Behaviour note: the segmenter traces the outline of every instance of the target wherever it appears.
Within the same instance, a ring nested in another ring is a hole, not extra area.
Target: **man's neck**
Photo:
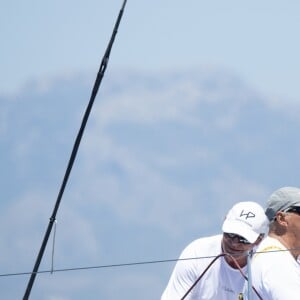
[[[279,241],[285,248],[289,250],[289,251],[295,259],[296,261],[300,253],[300,249],[297,249],[297,247],[296,243],[294,243],[292,238],[285,234],[283,235],[276,235],[275,233],[271,232],[270,231],[269,236]]]
[[[247,264],[247,257],[243,257],[245,256],[238,258],[235,259],[239,266],[241,268],[245,267]],[[233,260],[233,259],[227,256],[225,256],[225,259],[226,261],[232,268],[237,269],[238,269],[238,267]]]

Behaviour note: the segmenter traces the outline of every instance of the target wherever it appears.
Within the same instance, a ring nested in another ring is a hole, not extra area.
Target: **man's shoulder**
[[[259,245],[256,250],[256,252],[257,254],[267,252],[283,251],[287,249],[275,238],[274,238],[267,236]]]
[[[278,255],[280,252],[280,258],[282,258],[282,254],[286,252],[286,249],[277,239],[267,236],[259,245],[255,251],[255,253],[253,259],[253,263],[261,264],[260,261],[263,261],[263,265],[267,265],[269,261],[273,264],[277,262],[279,263],[278,259]]]

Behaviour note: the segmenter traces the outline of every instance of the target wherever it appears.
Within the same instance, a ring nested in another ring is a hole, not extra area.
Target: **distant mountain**
[[[230,205],[237,201],[254,200],[262,204],[274,189],[284,185],[298,185],[300,142],[297,134],[300,130],[299,106],[267,98],[250,87],[236,75],[224,70],[204,68],[197,70],[190,70],[166,73],[144,73],[140,71],[116,70],[107,72],[97,97],[59,211],[54,265],[58,268],[88,265],[99,265],[176,258],[187,243],[196,237],[219,232],[223,217]],[[2,257],[1,262],[3,272],[31,270],[53,207],[94,81],[92,74],[80,74],[69,77],[33,81],[14,96],[1,98],[1,115],[0,132],[2,157],[0,239]],[[33,290],[36,299],[116,299],[116,294],[122,294],[124,299],[158,299],[174,264],[156,264],[124,269],[101,269],[91,271],[55,274],[51,277],[40,274]],[[27,283],[27,277],[0,280],[0,287],[5,299],[19,299]],[[51,241],[42,266],[48,270],[51,260]]]

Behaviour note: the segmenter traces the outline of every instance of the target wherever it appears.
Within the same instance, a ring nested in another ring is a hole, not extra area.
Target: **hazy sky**
[[[299,45],[299,0],[289,1],[188,0],[184,1],[154,0],[128,0],[111,55],[106,75],[84,136],[59,213],[55,257],[55,268],[176,258],[185,245],[194,238],[218,231],[226,209],[237,200],[255,200],[262,203],[275,187],[298,184],[300,145],[296,137],[300,129],[298,79],[300,74]],[[119,0],[53,1],[1,1],[0,18],[1,53],[0,58],[0,146],[1,158],[0,262],[2,273],[18,272],[31,270],[47,224],[91,88],[123,1]],[[169,278],[173,264],[159,264],[152,267],[100,270],[84,272],[39,276],[33,290],[33,300],[118,299],[120,294],[126,299],[158,299]],[[1,277],[0,284],[1,296],[8,300],[20,299],[27,283],[27,276]],[[51,241],[40,268],[48,270],[51,260]],[[296,102],[293,109],[285,103],[289,100]]]
[[[110,67],[128,67],[147,70],[161,70],[196,67],[202,65],[215,65],[230,69],[241,76],[258,90],[271,96],[294,100],[299,98],[298,80],[300,73],[300,61],[298,56],[300,49],[298,34],[300,20],[298,15],[300,4],[298,0],[281,1],[261,0],[242,1],[234,0],[220,1],[212,0],[208,1],[194,0],[185,1],[155,0],[128,0],[124,15],[110,61]],[[2,2],[0,13],[1,63],[0,93],[12,92],[33,79],[88,70],[97,70],[112,31],[113,26],[123,1],[117,0],[57,1],[13,0]]]

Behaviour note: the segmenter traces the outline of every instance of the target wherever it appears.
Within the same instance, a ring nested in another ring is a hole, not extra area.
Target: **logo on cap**
[[[249,218],[254,218],[255,216],[255,214],[254,213],[250,211],[246,213],[245,213],[243,209],[240,214],[240,217],[243,217],[244,216],[246,220]]]

